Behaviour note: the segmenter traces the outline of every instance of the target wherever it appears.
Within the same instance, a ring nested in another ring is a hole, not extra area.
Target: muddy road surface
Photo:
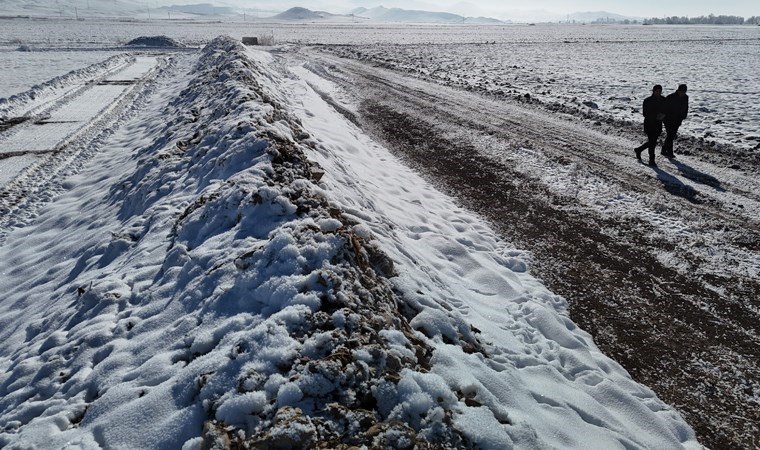
[[[758,448],[760,444],[760,184],[757,158],[731,158],[687,139],[676,142],[676,158],[670,160],[658,155],[658,168],[636,161],[633,149],[646,139],[637,129],[561,114],[511,98],[498,99],[421,80],[368,63],[338,57],[315,49],[302,49],[291,58],[341,87],[341,99],[322,93],[328,102],[460,203],[484,216],[505,240],[533,253],[532,273],[570,302],[572,319],[591,334],[602,351],[619,361],[636,380],[649,386],[665,401],[677,408],[694,428],[703,444],[714,449]]]

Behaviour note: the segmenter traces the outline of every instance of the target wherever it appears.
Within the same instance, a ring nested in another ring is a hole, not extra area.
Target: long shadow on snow
[[[725,192],[725,189],[721,186],[721,182],[713,176],[700,171],[676,159],[672,159],[670,160],[684,177],[695,182],[709,186],[714,188],[720,192]]]
[[[698,199],[698,192],[693,188],[682,183],[679,179],[672,175],[657,167],[652,168],[656,173],[658,180],[662,183],[665,190],[669,193],[676,196],[681,197],[694,204],[699,204],[703,202]]]

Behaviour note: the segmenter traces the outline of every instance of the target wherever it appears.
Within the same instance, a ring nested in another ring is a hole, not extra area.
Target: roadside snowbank
[[[277,65],[270,55],[245,49],[232,39],[218,38],[204,49],[195,68],[168,86],[155,103],[111,139],[101,158],[67,183],[72,189],[42,212],[36,224],[12,232],[0,252],[0,341],[0,424],[0,447],[213,448],[236,442],[255,448],[336,448],[339,444],[399,448],[535,448],[552,447],[699,448],[689,427],[647,389],[634,383],[621,367],[599,353],[590,338],[567,319],[564,302],[527,274],[525,256],[504,246],[485,225],[429,186],[332,111],[306,83],[309,73],[298,69],[286,78],[271,68]]]

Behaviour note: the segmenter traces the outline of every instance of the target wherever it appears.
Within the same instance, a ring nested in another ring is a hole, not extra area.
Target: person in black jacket
[[[673,143],[677,135],[678,130],[683,120],[687,117],[688,111],[688,95],[686,94],[687,88],[686,84],[681,84],[676,91],[666,97],[666,114],[664,122],[666,133],[666,138],[662,148],[662,155],[670,158],[674,158],[673,147]]]
[[[655,160],[655,149],[658,139],[661,134],[666,111],[666,100],[662,95],[662,85],[654,85],[652,95],[644,100],[642,110],[644,117],[644,131],[647,135],[648,141],[635,149],[637,159],[641,160],[641,154],[644,149],[648,147],[649,161],[649,165],[656,167]]]

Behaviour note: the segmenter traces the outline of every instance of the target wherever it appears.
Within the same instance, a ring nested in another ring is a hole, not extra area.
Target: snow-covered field
[[[7,48],[0,51],[0,71],[3,75],[3,79],[0,85],[0,98],[6,98],[26,91],[33,85],[42,83],[70,72],[102,61],[115,54],[115,52],[87,51],[34,51],[28,52],[16,51],[16,49]]]
[[[376,45],[337,47],[332,50],[339,55],[377,63],[449,85],[458,86],[504,96],[528,96],[553,106],[591,112],[602,117],[637,124],[641,122],[641,105],[654,84],[662,84],[666,95],[673,92],[680,83],[689,85],[690,114],[680,132],[697,137],[735,145],[748,150],[760,148],[760,109],[755,107],[760,101],[760,35],[760,27],[736,27],[736,36],[724,39],[705,36],[705,29],[690,28],[677,38],[652,32],[642,33],[629,42],[622,36],[591,40],[587,37],[563,37],[556,28],[547,30],[555,33],[553,39],[533,42],[505,43],[495,40],[490,44],[434,45]]]
[[[0,446],[11,448],[207,448],[245,442],[258,448],[305,448],[311,445],[373,445],[383,448],[439,447],[444,448],[700,448],[689,425],[649,389],[634,382],[622,367],[599,352],[591,337],[569,320],[566,303],[529,274],[530,257],[501,240],[480,218],[456,205],[329,106],[312,87],[323,82],[301,67],[287,68],[268,53],[244,49],[232,40],[219,39],[198,54],[175,55],[172,65],[159,65],[151,86],[106,133],[93,134],[90,157],[52,181],[62,195],[3,211],[11,215],[33,212],[11,226],[0,251],[0,438]],[[18,112],[35,99],[27,95],[12,105]],[[142,76],[149,65],[137,62],[132,75]]]
[[[670,51],[667,46],[658,43],[686,41],[726,41],[756,39],[758,30],[750,26],[682,26],[566,25],[540,24],[536,26],[520,25],[440,25],[430,24],[408,25],[381,24],[363,25],[349,24],[269,23],[264,20],[236,21],[217,21],[121,20],[87,19],[82,21],[51,19],[0,19],[4,31],[0,37],[0,46],[15,46],[19,43],[31,45],[61,47],[100,47],[123,43],[136,37],[164,34],[192,45],[207,43],[222,32],[234,38],[274,33],[277,43],[295,42],[306,44],[366,45],[377,44],[430,44],[443,45],[494,42],[504,44],[558,43],[567,40],[578,43],[615,42],[622,44],[651,42],[660,57],[667,58]]]
[[[681,83],[688,83],[691,100],[691,113],[681,132],[705,140],[732,144],[747,150],[760,147],[760,92],[760,27],[744,26],[609,26],[507,25],[481,27],[441,25],[399,26],[390,25],[354,26],[347,24],[280,24],[232,22],[228,23],[155,21],[109,22],[98,19],[81,21],[63,20],[1,20],[4,31],[0,46],[23,44],[45,48],[67,47],[90,48],[118,46],[138,36],[165,34],[189,45],[200,46],[222,33],[238,39],[246,35],[271,36],[279,43],[352,45],[333,49],[339,54],[373,62],[409,72],[446,84],[502,95],[530,95],[534,99],[576,113],[591,113],[594,121],[600,118],[638,124],[642,102],[654,84],[662,84],[667,94]],[[15,55],[0,65],[18,65],[23,56]]]
[[[526,130],[540,123],[562,140],[567,115],[587,118],[573,123],[579,137],[640,124],[638,109],[652,84],[689,84],[692,112],[681,130],[689,136],[731,145],[751,158],[760,148],[760,27],[508,26],[380,26],[142,21],[0,19],[0,232],[0,428],[0,447],[200,448],[230,440],[268,447],[347,443],[401,448],[426,441],[449,448],[699,448],[691,429],[676,412],[599,351],[591,336],[570,321],[566,302],[529,274],[533,257],[504,240],[481,219],[429,184],[351,122],[353,100],[334,81],[353,76],[333,55],[393,69],[402,84],[424,95],[427,80],[488,95],[488,106],[509,97],[504,114],[519,123],[520,102],[543,109],[541,115],[524,109]],[[757,188],[744,164],[716,167],[709,159],[664,161],[656,177],[666,188],[652,202],[574,165],[556,164],[546,142],[526,143],[511,166],[599,215],[640,217],[666,236],[700,234],[697,221],[673,227],[670,182],[706,197],[704,210],[747,219],[749,238],[731,254],[708,235],[687,250],[701,263],[686,264],[674,249],[659,252],[663,265],[708,278],[722,272],[753,278],[760,268],[750,231],[757,218]],[[216,40],[202,52],[143,52],[114,50],[138,36],[165,35],[192,46],[204,46],[219,36],[273,35],[280,46],[269,53],[243,48],[229,39]],[[614,147],[604,159],[646,183],[626,146],[629,136],[603,140]],[[749,370],[742,394],[756,404],[758,394]],[[491,131],[495,154],[512,144]],[[303,62],[320,54],[325,67]],[[746,423],[751,412],[735,412]],[[12,51],[23,44],[32,52]]]

